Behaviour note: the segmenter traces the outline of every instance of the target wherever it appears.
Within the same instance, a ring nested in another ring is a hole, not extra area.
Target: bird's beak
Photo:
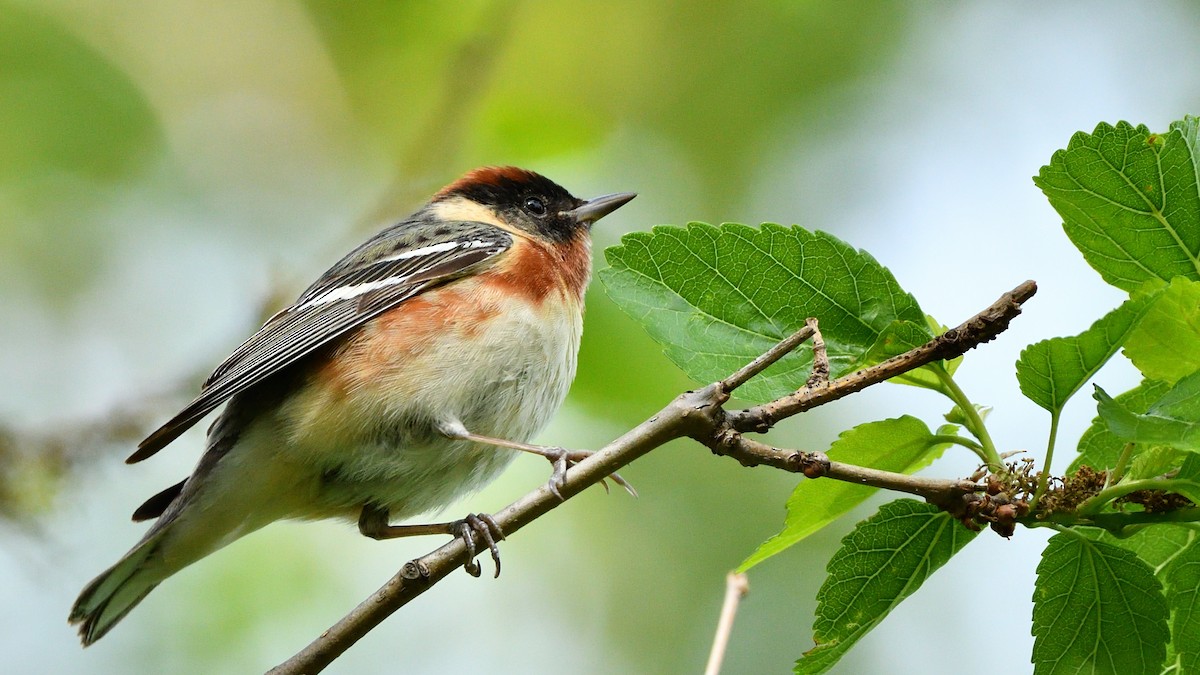
[[[618,193],[595,198],[572,210],[565,213],[580,223],[590,225],[627,203],[637,196],[636,193]]]

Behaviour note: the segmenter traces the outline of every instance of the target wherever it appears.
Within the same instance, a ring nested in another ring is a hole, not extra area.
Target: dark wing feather
[[[413,237],[391,230],[381,233],[334,266],[287,308],[274,316],[224,361],[205,382],[199,396],[163,426],[146,438],[126,461],[132,464],[153,455],[230,397],[258,383],[343,334],[428,289],[464,275],[469,269],[493,258],[512,246],[512,237],[501,229],[482,223],[455,222],[442,229],[447,234],[435,240],[416,239],[421,245],[412,245]]]
[[[175,500],[182,491],[187,479],[163,490],[151,497],[135,510],[132,516],[133,522],[141,522],[159,517],[165,512],[171,502]]]

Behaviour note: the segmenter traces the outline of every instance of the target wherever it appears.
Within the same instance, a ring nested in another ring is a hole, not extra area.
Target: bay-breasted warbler
[[[520,449],[548,456],[556,465],[550,488],[557,489],[568,466],[582,455],[527,444],[559,408],[574,377],[581,334],[584,294],[591,272],[590,226],[636,196],[628,192],[582,201],[542,175],[509,166],[474,170],[437,193],[423,208],[371,238],[331,267],[289,306],[272,317],[208,376],[197,398],[141,443],[128,462],[149,458],[223,403],[228,403],[208,431],[206,449],[190,477],[150,498],[134,512],[134,520],[156,520],[138,544],[85,588],[70,613],[85,646],[100,638],[165,578],[236,539],[279,519],[346,518],[357,521],[361,533],[378,539],[438,532],[463,536],[474,558],[475,537],[481,537],[496,558],[495,540],[504,536],[487,515],[431,525],[393,525],[389,522],[437,510],[494,479]],[[474,560],[467,571],[480,573]]]

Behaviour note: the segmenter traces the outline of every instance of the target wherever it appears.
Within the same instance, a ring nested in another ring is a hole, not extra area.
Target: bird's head
[[[558,184],[537,173],[514,167],[483,167],[469,172],[440,191],[433,199],[431,206],[443,219],[489,222],[518,235],[531,236],[552,242],[565,242],[589,231],[592,224],[634,198],[636,193],[611,194],[585,201],[575,197]]]

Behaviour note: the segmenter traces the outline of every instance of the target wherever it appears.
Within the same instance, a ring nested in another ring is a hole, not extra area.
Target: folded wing
[[[404,223],[381,233],[344,258],[301,295],[294,304],[274,315],[207,378],[198,397],[160,428],[142,441],[126,462],[135,463],[155,454],[226,400],[256,384],[340,336],[422,292],[487,266],[513,245],[512,236],[500,229],[484,223],[456,222],[437,230],[442,235],[429,238],[427,233],[403,232]]]

